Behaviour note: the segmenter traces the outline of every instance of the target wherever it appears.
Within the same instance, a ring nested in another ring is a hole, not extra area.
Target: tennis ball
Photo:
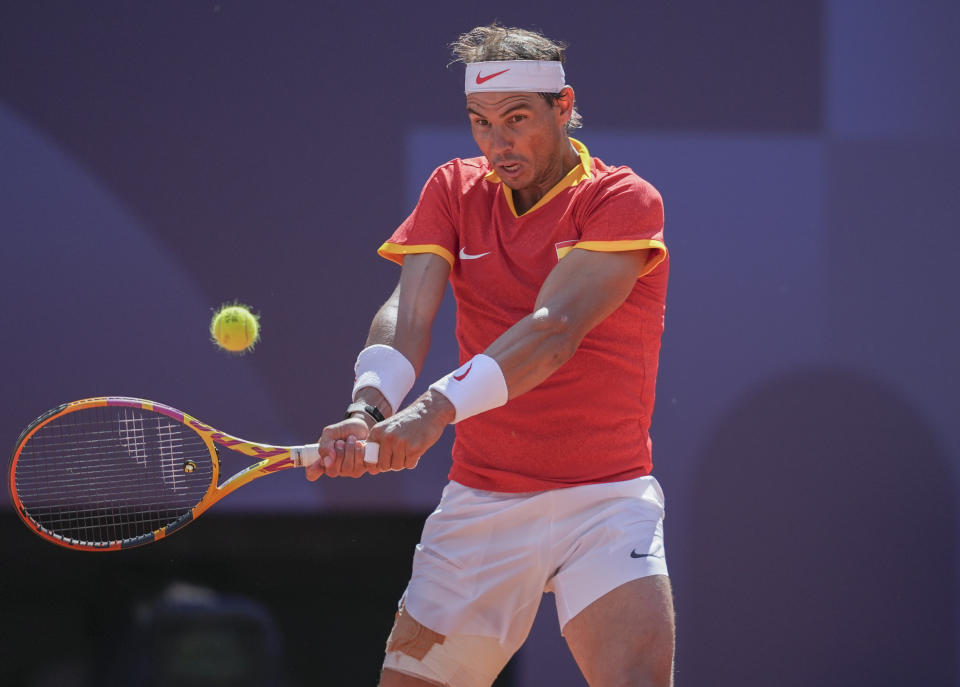
[[[210,325],[210,332],[216,344],[221,348],[234,353],[241,353],[251,350],[259,338],[260,329],[258,317],[251,312],[247,306],[234,303],[221,306],[212,319]]]

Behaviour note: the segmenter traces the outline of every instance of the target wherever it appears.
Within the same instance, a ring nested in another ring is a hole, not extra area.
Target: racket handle
[[[290,456],[296,467],[308,467],[312,465],[320,459],[319,448],[318,444],[312,444],[308,445],[290,447]],[[368,464],[374,464],[378,462],[379,452],[379,444],[374,442],[365,442],[364,462]]]
[[[316,462],[320,459],[319,448],[318,444],[307,445],[290,447],[290,456],[296,467],[308,467]]]

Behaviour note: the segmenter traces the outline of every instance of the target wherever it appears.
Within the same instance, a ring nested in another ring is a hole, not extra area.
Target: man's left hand
[[[428,390],[407,407],[371,428],[367,441],[379,444],[379,459],[377,463],[367,465],[368,473],[375,474],[385,471],[412,469],[416,467],[420,458],[441,436],[445,427],[454,419],[456,412],[451,402],[441,394],[432,390]]]

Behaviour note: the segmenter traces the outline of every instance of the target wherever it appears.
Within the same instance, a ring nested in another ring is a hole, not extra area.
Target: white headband
[[[466,63],[465,93],[486,92],[514,92],[559,93],[565,86],[565,77],[562,65],[559,61],[513,60]]]

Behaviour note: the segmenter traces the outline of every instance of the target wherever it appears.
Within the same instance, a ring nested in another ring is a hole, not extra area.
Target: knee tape
[[[383,667],[449,687],[490,687],[510,658],[510,653],[493,637],[473,635],[443,635],[428,629],[412,618],[401,608],[387,644],[387,651]]]

